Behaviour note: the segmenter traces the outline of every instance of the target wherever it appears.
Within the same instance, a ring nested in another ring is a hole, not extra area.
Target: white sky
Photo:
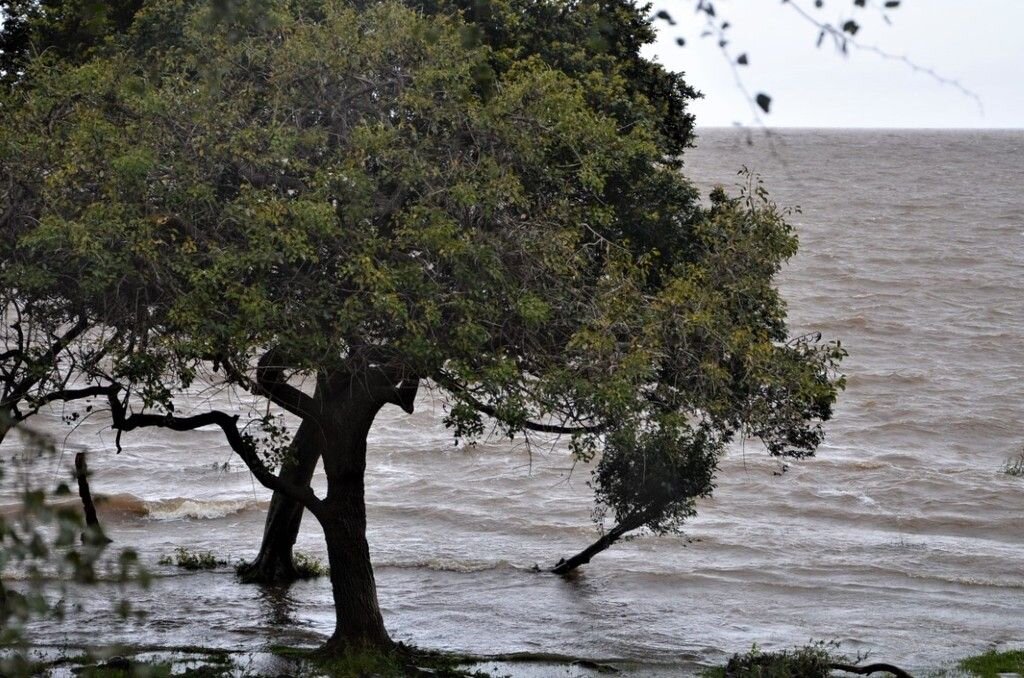
[[[816,50],[817,30],[780,0],[712,0],[719,15],[731,22],[729,48],[735,56],[746,51],[751,64],[739,70],[752,95],[762,90],[773,97],[771,112],[763,121],[770,127],[869,127],[1024,128],[1024,0],[903,0],[900,7],[889,12],[893,25],[887,26],[876,9],[853,11],[853,0],[826,0],[822,10],[813,9],[813,0],[794,0],[825,20],[854,17],[863,25],[857,40],[912,60],[958,82],[979,96],[984,109],[963,93],[905,65],[856,48],[845,59],[827,42]],[[699,126],[727,126],[735,123],[752,124],[753,116],[714,38],[700,38],[705,18],[694,13],[695,0],[654,0],[654,10],[666,9],[678,23],[672,27],[659,20],[660,40],[649,52],[672,69],[686,72],[688,82],[706,95],[692,105]],[[687,39],[684,48],[674,44],[677,35]],[[868,0],[877,8],[883,0]]]

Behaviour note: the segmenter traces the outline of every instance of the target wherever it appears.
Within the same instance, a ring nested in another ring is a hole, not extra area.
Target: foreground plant
[[[80,512],[59,502],[72,493],[67,482],[59,482],[54,489],[38,484],[29,471],[31,466],[41,457],[51,462],[57,456],[52,442],[48,437],[21,425],[16,443],[20,447],[17,454],[0,459],[0,487],[9,492],[15,488],[20,501],[16,509],[0,516],[0,675],[37,675],[40,666],[28,656],[33,644],[25,629],[31,621],[41,619],[60,619],[69,603],[74,601],[75,587],[103,581],[147,585],[148,573],[138,565],[137,555],[132,549],[111,550],[101,531],[90,529]],[[131,611],[126,601],[113,601],[121,613],[126,615]],[[47,481],[53,474],[46,472]]]
[[[724,667],[708,669],[702,675],[706,678],[824,678],[844,674],[868,675],[883,673],[902,678],[912,678],[907,672],[891,664],[875,662],[866,663],[862,657],[852,660],[838,652],[838,643],[821,641],[789,650],[763,651],[756,644],[746,653],[733,655]]]
[[[71,298],[106,330],[103,357],[80,376],[103,394],[116,430],[158,426],[182,432],[215,425],[258,481],[276,494],[258,567],[292,566],[291,547],[303,509],[315,516],[325,534],[337,623],[324,651],[337,655],[393,647],[379,608],[366,535],[364,488],[368,433],[380,408],[392,403],[411,413],[420,384],[428,380],[450,397],[446,422],[461,439],[482,436],[488,419],[509,438],[531,431],[565,435],[577,460],[595,460],[596,516],[615,520],[614,535],[635,529],[676,530],[712,490],[717,459],[735,436],[756,436],[771,454],[800,457],[814,452],[842,381],[835,371],[844,351],[813,336],[790,338],[774,276],[798,245],[785,217],[752,177],[737,198],[717,190],[706,208],[680,173],[678,153],[690,140],[689,88],[638,53],[654,35],[641,9],[621,3],[494,5],[492,14],[470,21],[453,5],[414,10],[391,0],[360,7],[340,0],[238,1],[229,19],[202,1],[156,0],[144,3],[127,32],[112,37],[80,64],[43,54],[27,64],[23,85],[8,92],[0,135],[0,174],[8,186],[1,213],[12,245],[0,255],[0,283],[31,303]],[[200,379],[261,400],[253,409],[179,411],[173,398]],[[318,497],[308,483],[318,457],[323,460],[328,492]],[[284,426],[282,411],[302,421],[294,434]],[[545,31],[517,33],[520,19]]]

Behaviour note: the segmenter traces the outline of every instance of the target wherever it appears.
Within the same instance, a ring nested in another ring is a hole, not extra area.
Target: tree
[[[107,350],[88,374],[100,382],[119,431],[154,425],[183,431],[216,424],[259,482],[309,510],[325,530],[337,619],[327,651],[391,646],[378,606],[368,547],[363,489],[367,432],[386,403],[409,409],[420,382],[429,378],[453,400],[447,422],[461,438],[479,436],[487,417],[511,437],[531,429],[565,434],[579,460],[600,456],[593,479],[599,508],[624,525],[670,531],[692,514],[694,499],[711,493],[717,457],[736,434],[759,436],[773,455],[811,454],[836,396],[839,346],[789,336],[773,276],[796,248],[796,237],[758,183],[736,199],[717,191],[707,209],[678,170],[692,122],[684,109],[691,90],[637,52],[653,35],[643,9],[610,0],[580,3],[532,15],[549,30],[535,34],[515,3],[490,3],[486,19],[471,20],[449,5],[421,12],[391,1],[356,7],[340,0],[236,3],[231,22],[206,3],[156,0],[140,8],[129,28],[79,64],[44,53],[24,64],[24,84],[5,93],[0,159],[5,179],[26,187],[4,205],[24,226],[6,256],[2,282],[29,300],[72,299],[108,332]],[[199,377],[250,393],[275,406],[242,422],[242,411],[176,412],[173,396]],[[322,498],[286,472],[274,473],[293,445],[275,413],[284,410],[302,419],[293,443],[322,457],[329,487]]]
[[[125,32],[144,0],[3,0],[0,4],[3,27],[0,33],[0,80],[9,85],[17,83],[24,74],[24,68],[34,55],[47,51],[54,52],[65,60],[80,61],[86,59],[110,34]]]

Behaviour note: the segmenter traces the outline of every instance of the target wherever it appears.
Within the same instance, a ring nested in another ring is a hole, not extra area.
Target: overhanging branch
[[[260,459],[250,437],[242,434],[238,428],[239,416],[215,410],[187,417],[160,414],[136,413],[128,414],[125,405],[119,398],[121,388],[115,385],[107,388],[105,393],[110,405],[114,428],[121,432],[147,427],[158,427],[178,431],[189,431],[212,425],[218,426],[223,432],[231,448],[243,461],[258,481],[265,487],[273,491],[278,491],[300,503],[314,513],[320,509],[321,501],[309,487],[297,487],[283,480],[271,472]],[[120,452],[120,441],[117,448]]]
[[[278,364],[280,358],[278,350],[272,349],[264,354],[257,366],[255,379],[250,378],[228,360],[220,361],[230,379],[252,393],[266,398],[295,416],[302,418],[319,413],[319,407],[315,399],[288,383],[282,367]]]
[[[496,408],[481,401],[472,395],[465,386],[439,370],[433,378],[439,385],[455,394],[479,412],[496,419],[500,419]],[[524,430],[564,435],[583,434],[595,434],[603,432],[608,428],[604,425],[592,425],[570,426],[555,424],[548,424],[530,421],[525,421],[520,424]]]

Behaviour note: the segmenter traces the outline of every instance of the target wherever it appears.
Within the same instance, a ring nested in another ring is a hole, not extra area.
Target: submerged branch
[[[868,675],[879,672],[887,672],[899,678],[913,678],[910,674],[896,666],[885,663],[877,663],[861,666],[857,666],[838,663],[833,663],[829,665],[831,669],[863,675]]]
[[[97,544],[107,544],[112,541],[104,533],[99,523],[88,480],[88,471],[85,452],[78,452],[75,457],[75,473],[85,517],[86,529],[82,536],[83,542]]]

